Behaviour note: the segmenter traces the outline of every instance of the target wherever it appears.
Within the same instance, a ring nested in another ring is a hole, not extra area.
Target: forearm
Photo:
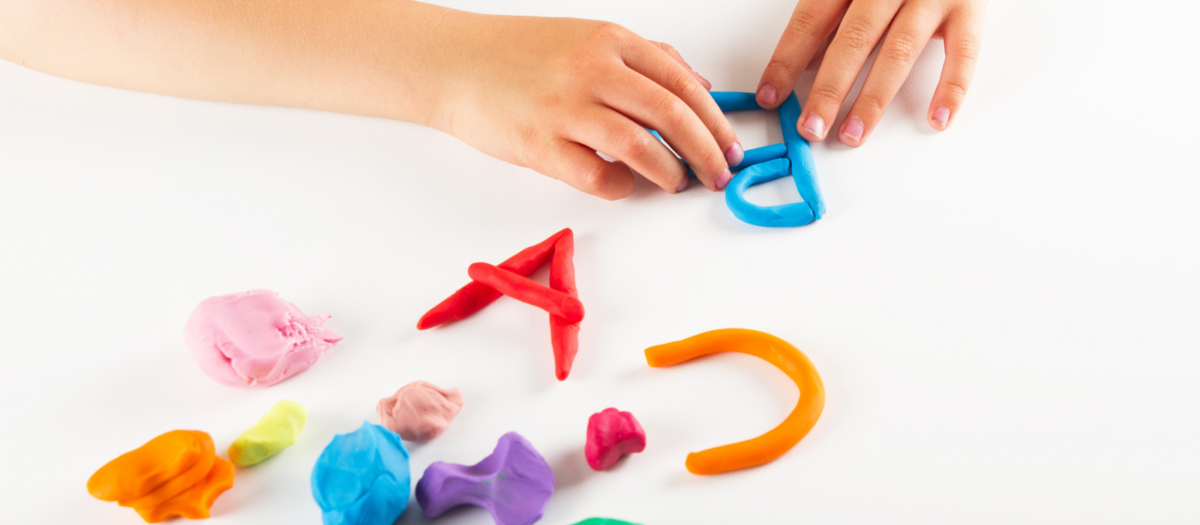
[[[439,116],[433,114],[445,89],[446,75],[437,69],[450,60],[439,41],[454,37],[470,14],[408,0],[21,0],[0,0],[0,58],[46,73],[85,82],[168,95],[216,101],[296,107],[397,119],[428,125]]]

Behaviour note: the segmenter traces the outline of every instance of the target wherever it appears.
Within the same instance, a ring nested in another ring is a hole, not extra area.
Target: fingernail
[[[935,110],[933,115],[933,119],[941,125],[945,127],[950,117],[950,110],[947,106],[942,106]]]
[[[678,187],[675,192],[676,193],[680,193],[684,191],[688,188],[689,184],[689,180],[686,176],[681,184]]]
[[[855,142],[861,141],[865,128],[859,117],[853,117],[847,120],[842,132],[843,135]]]
[[[730,170],[726,168],[723,173],[716,181],[715,185],[718,190],[723,190],[728,184],[732,178],[732,174]]]
[[[825,124],[822,118],[815,114],[811,114],[804,120],[802,125],[803,129],[820,138],[823,138],[825,129]]]
[[[742,146],[739,141],[734,141],[724,153],[727,163],[731,166],[736,165],[742,161],[744,157],[744,151]]]
[[[698,79],[704,83],[711,84],[708,80],[695,70],[692,70],[692,74],[698,78]]]
[[[771,106],[776,103],[778,96],[776,89],[770,85],[763,85],[759,90],[756,97],[760,106]]]

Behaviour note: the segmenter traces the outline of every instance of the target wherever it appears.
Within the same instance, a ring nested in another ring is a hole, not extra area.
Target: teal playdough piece
[[[726,201],[730,210],[738,219],[751,224],[767,227],[783,227],[798,226],[811,223],[814,219],[812,210],[805,201],[773,206],[759,206],[745,200],[744,193],[750,186],[790,175],[790,161],[786,159],[776,159],[749,167],[734,177],[726,189]]]
[[[399,436],[383,427],[365,422],[357,431],[336,435],[319,457],[311,475],[311,487],[314,499],[323,511],[324,525],[392,525],[404,511],[408,502],[411,484],[408,452]]]
[[[637,525],[639,524],[614,519],[602,518],[590,518],[573,525]]]

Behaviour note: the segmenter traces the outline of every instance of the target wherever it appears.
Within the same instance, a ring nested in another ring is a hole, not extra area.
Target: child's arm
[[[804,0],[800,0],[761,80],[757,97],[761,105],[777,107],[792,90],[799,76],[824,46],[829,44],[799,120],[800,133],[810,141],[820,141],[826,137],[841,105],[870,54],[880,44],[880,50],[860,92],[837,133],[841,141],[850,146],[859,146],[866,140],[904,81],[929,39],[939,36],[944,38],[946,57],[940,81],[927,112],[927,120],[934,129],[945,130],[961,105],[973,76],[979,49],[987,0]]]
[[[608,153],[672,193],[687,186],[685,170],[669,151],[642,128],[653,127],[693,166],[703,184],[714,191],[729,181],[728,165],[741,159],[741,148],[730,125],[706,92],[706,85],[669,46],[649,42],[614,24],[584,20],[480,15],[404,0],[0,0],[0,57],[49,74],[97,84],[198,99],[307,108],[404,120],[440,129],[497,158],[536,170],[603,198],[621,198],[631,192],[634,178],[627,168],[601,160],[593,151]]]

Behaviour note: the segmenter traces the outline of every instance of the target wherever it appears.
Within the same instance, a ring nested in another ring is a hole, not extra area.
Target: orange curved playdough
[[[215,456],[213,441],[207,433],[198,431],[176,430],[158,436],[136,449],[120,456],[100,468],[88,481],[88,492],[102,501],[116,501],[119,505],[134,508],[147,522],[156,523],[177,515],[191,519],[207,518],[212,502],[233,484],[234,470],[231,462]]]
[[[794,446],[809,432],[821,415],[825,398],[823,384],[814,366],[806,356],[790,343],[767,333],[745,329],[721,329],[703,333],[683,340],[651,347],[645,350],[648,364],[653,367],[669,366],[718,352],[738,352],[758,357],[774,365],[790,377],[800,389],[800,398],[794,410],[780,425],[761,436],[744,441],[688,454],[686,466],[691,473],[705,475],[719,473],[761,465],[774,460]]]

